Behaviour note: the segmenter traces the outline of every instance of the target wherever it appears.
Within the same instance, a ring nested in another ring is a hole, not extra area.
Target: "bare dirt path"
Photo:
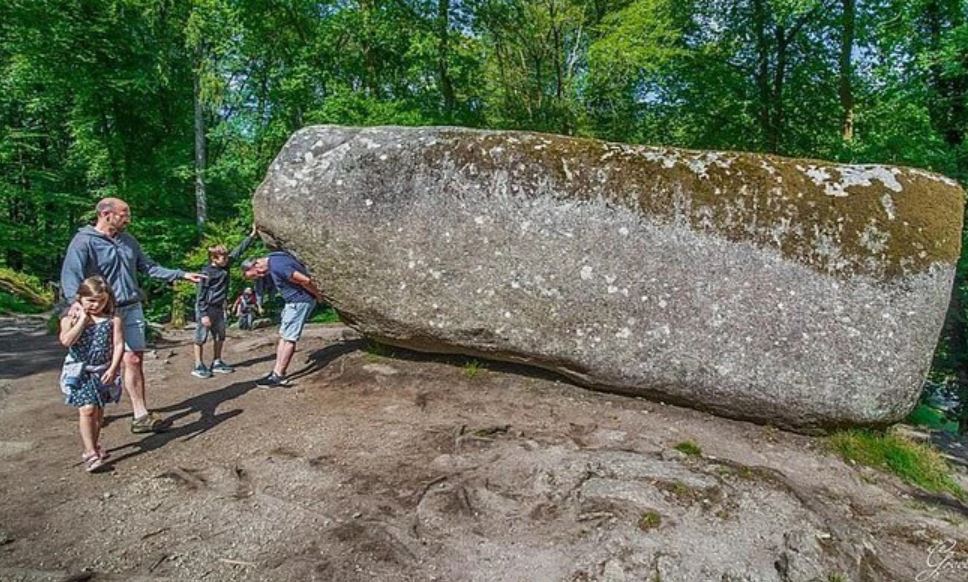
[[[340,326],[310,326],[295,363],[296,388],[261,390],[253,382],[271,366],[276,332],[270,329],[230,337],[226,354],[238,372],[201,381],[190,376],[191,352],[187,331],[168,336],[146,359],[150,404],[174,422],[170,432],[147,436],[128,433],[127,403],[109,409],[104,441],[114,456],[111,473],[89,476],[80,467],[75,412],[62,404],[56,384],[61,348],[41,331],[42,320],[0,318],[0,580],[626,580],[699,581],[912,580],[942,556],[948,558],[929,580],[968,580],[968,523],[964,507],[951,499],[918,493],[889,476],[847,465],[825,451],[820,440],[650,402],[589,392],[530,369],[492,364],[480,370],[465,360],[396,352],[393,356],[368,353],[352,331]],[[696,442],[703,454],[690,456],[673,449],[685,440]]]

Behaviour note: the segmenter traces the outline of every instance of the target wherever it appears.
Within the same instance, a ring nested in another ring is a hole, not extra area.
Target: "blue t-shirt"
[[[292,273],[298,272],[308,277],[308,269],[300,262],[287,252],[278,251],[268,254],[269,275],[274,285],[286,303],[307,303],[315,301],[314,297],[303,287],[291,281]]]

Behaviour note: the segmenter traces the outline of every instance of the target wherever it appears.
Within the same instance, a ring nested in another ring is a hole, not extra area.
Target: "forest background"
[[[132,207],[134,232],[152,258],[167,266],[201,267],[210,241],[238,243],[251,223],[250,195],[290,133],[310,123],[440,125],[533,130],[645,144],[761,152],[848,162],[899,164],[938,171],[968,185],[968,0],[5,0],[0,3],[0,310],[28,311],[46,306],[68,242],[78,227],[92,218],[95,201],[105,196],[122,196]],[[932,382],[950,384],[963,395],[960,429],[968,429],[968,248],[958,266],[951,306],[931,373]],[[152,320],[180,322],[190,315],[193,286],[146,282]]]

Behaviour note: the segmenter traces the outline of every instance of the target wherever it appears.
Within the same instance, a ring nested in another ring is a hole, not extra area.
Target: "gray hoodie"
[[[123,232],[112,238],[88,225],[79,230],[72,240],[68,248],[61,271],[61,290],[63,297],[69,301],[74,299],[80,285],[85,278],[95,275],[102,275],[111,286],[117,303],[120,307],[144,301],[144,294],[137,282],[136,273],[141,272],[151,277],[162,279],[172,282],[184,276],[185,272],[181,270],[163,268],[145,255],[136,239],[128,233]]]

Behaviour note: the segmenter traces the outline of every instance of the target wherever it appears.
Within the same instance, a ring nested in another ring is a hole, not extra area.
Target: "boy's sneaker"
[[[235,369],[221,360],[216,360],[212,362],[211,370],[210,368],[211,373],[217,373],[226,374],[233,373]]]
[[[212,373],[204,364],[200,363],[194,367],[191,373],[194,377],[205,379],[212,377]]]
[[[255,385],[263,387],[288,387],[292,384],[287,379],[272,372],[266,376],[257,380]]]

